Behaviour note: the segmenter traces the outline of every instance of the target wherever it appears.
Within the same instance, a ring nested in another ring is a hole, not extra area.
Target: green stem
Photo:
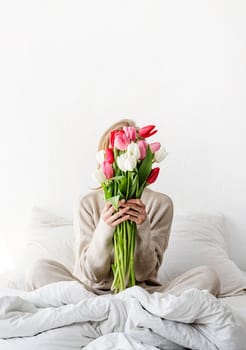
[[[135,285],[134,257],[135,244],[136,238],[136,224],[131,221],[127,221],[120,224],[116,227],[113,240],[114,246],[114,264],[112,264],[112,269],[114,277],[113,282],[110,289],[117,293],[123,290],[129,286]]]
[[[117,265],[118,261],[117,256],[117,233],[115,230],[113,238],[114,246],[114,266],[113,270],[114,278],[111,288],[113,291],[115,288],[115,292],[117,289],[117,284],[116,282],[118,278],[118,270]]]
[[[133,286],[135,285],[135,279],[134,262],[134,253],[135,247],[136,231],[136,227],[135,223],[132,223],[131,228],[132,226],[131,233],[131,240],[130,257],[130,285]]]
[[[113,283],[112,288],[114,288],[116,293],[118,293],[123,281],[122,281],[121,277],[122,278],[121,272],[119,268],[120,265],[119,264],[120,259],[119,254],[120,254],[119,243],[120,245],[119,238],[119,229],[120,229],[117,225],[114,235],[114,264],[115,268],[113,272],[114,272],[114,279]]]
[[[128,170],[127,172],[127,185],[126,198],[125,199],[127,200],[129,195],[129,191],[130,179],[130,175]]]
[[[119,252],[118,258],[119,256],[118,266],[120,274],[120,290],[124,290],[125,289],[124,278],[124,265],[123,248],[122,230],[122,224],[120,224],[118,225],[119,229],[118,234],[119,238],[118,242],[119,242],[118,246]]]
[[[126,230],[127,232],[127,226],[126,228],[127,223],[125,222],[123,222],[123,243],[124,259],[124,276],[125,274],[124,278],[126,276],[127,260],[127,234]],[[127,285],[127,281],[125,279],[125,285]]]

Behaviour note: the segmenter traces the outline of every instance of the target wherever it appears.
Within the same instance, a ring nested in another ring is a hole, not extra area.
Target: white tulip
[[[164,147],[163,146],[160,150],[156,151],[154,155],[154,159],[153,161],[158,163],[164,160],[166,157],[168,153]]]
[[[119,168],[123,171],[127,171],[126,159],[126,155],[128,154],[124,153],[117,157],[117,164]]]
[[[126,152],[117,157],[117,162],[118,166],[121,170],[125,172],[128,171],[133,171],[134,167],[135,169],[137,164],[137,159],[133,156],[130,155]]]
[[[127,150],[128,156],[131,156],[134,157],[137,161],[140,157],[140,152],[138,144],[134,142],[132,142],[128,145]]]
[[[103,172],[99,169],[97,169],[93,174],[92,172],[92,176],[95,181],[101,184],[102,183],[106,181],[107,180],[106,177]]]
[[[99,164],[102,164],[105,159],[105,152],[106,154],[105,150],[102,150],[98,151],[96,155],[96,159]]]
[[[128,156],[127,162],[128,170],[131,171],[132,171],[136,168],[137,164],[137,159],[139,159],[134,157],[136,156]]]

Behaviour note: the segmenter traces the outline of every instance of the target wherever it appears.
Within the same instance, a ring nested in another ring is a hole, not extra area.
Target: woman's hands
[[[128,206],[123,206],[123,205],[125,202],[125,200],[121,200],[118,205],[120,210],[116,211],[111,203],[107,202],[106,203],[102,212],[102,218],[105,223],[112,227],[116,227],[119,224],[125,221],[130,219],[130,215],[126,212],[131,208]]]
[[[102,218],[106,224],[107,224],[112,227],[114,227],[121,223],[125,221],[130,220],[134,222],[139,225],[143,223],[145,220],[147,216],[145,206],[141,199],[130,199],[126,201],[122,199],[119,203],[119,209],[120,210],[116,211],[115,210],[111,203],[106,203],[103,210],[102,214]]]
[[[124,207],[126,207],[126,205],[129,209],[126,214],[130,216],[129,219],[130,220],[134,222],[138,225],[142,224],[146,219],[147,217],[146,209],[144,204],[141,199],[130,199],[125,202],[126,203],[121,205]]]

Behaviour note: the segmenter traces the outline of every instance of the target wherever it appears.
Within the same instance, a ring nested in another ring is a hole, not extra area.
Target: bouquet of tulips
[[[98,167],[94,175],[101,185],[104,192],[105,200],[111,202],[117,212],[118,208],[118,202],[122,199],[140,198],[145,187],[155,182],[159,174],[160,167],[152,167],[154,162],[158,163],[166,157],[167,153],[164,147],[162,149],[160,142],[149,143],[145,140],[157,132],[154,125],[150,125],[137,129],[131,126],[125,127],[121,130],[113,130],[110,135],[110,144],[108,149],[98,151],[97,156]],[[134,254],[136,235],[136,223],[132,221],[128,220],[121,223],[116,226],[113,238],[114,252],[114,261],[112,268],[114,279],[110,289],[116,293],[123,290],[129,286],[135,285],[134,258]]]

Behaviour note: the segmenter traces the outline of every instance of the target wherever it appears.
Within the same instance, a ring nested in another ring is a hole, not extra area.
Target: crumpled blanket
[[[157,349],[172,350],[190,349],[209,350],[245,350],[246,338],[246,332],[243,327],[234,316],[230,308],[219,301],[206,290],[190,289],[177,296],[170,294],[155,293],[150,294],[141,287],[135,286],[127,289],[115,295],[106,295],[98,296],[87,291],[82,285],[75,281],[53,283],[31,292],[20,291],[4,288],[0,289],[0,350],[36,350],[40,349],[53,350],[83,349],[90,350],[122,349],[151,350]]]

